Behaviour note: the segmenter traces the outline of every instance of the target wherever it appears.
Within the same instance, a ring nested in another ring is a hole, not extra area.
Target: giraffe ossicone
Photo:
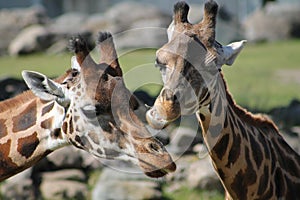
[[[232,65],[244,46],[245,40],[227,46],[223,46],[215,40],[215,29],[218,6],[215,1],[210,0],[205,3],[204,10],[204,16],[201,22],[194,24],[189,23],[187,19],[189,7],[185,2],[175,3],[173,20],[168,30],[169,41],[156,52],[156,65],[160,70],[164,85],[152,108],[146,114],[147,121],[153,127],[159,129],[165,127],[170,122],[185,114],[196,114],[202,129],[202,134],[214,167],[226,191],[226,199],[300,199],[300,157],[286,142],[273,122],[261,115],[254,115],[237,105],[228,90],[222,71],[223,64]]]
[[[149,177],[161,177],[175,170],[176,166],[171,157],[160,141],[154,138],[134,112],[138,105],[135,98],[126,87],[124,83],[111,33],[105,32],[100,32],[98,37],[97,44],[101,58],[98,65],[90,56],[85,40],[79,36],[70,39],[70,49],[76,54],[71,60],[71,68],[59,78],[52,80],[39,72],[23,71],[22,75],[30,90],[11,99],[0,102],[0,181],[16,174],[33,165],[45,156],[59,148],[70,144],[89,152],[97,157],[109,159],[119,159],[134,162]]]

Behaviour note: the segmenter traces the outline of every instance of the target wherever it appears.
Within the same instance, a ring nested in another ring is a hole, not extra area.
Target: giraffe
[[[241,51],[246,41],[242,41],[223,46],[215,40],[215,28],[218,5],[215,1],[211,0],[205,3],[203,20],[195,24],[189,23],[187,18],[189,10],[188,4],[184,2],[175,3],[173,20],[168,29],[168,42],[156,51],[156,65],[160,70],[164,85],[152,108],[147,111],[146,116],[148,123],[153,127],[159,129],[164,127],[170,122],[185,114],[196,114],[198,120],[201,127],[205,145],[206,145],[214,168],[225,189],[225,199],[300,199],[300,156],[288,145],[280,134],[278,129],[272,121],[265,116],[252,114],[236,104],[228,89],[222,71],[223,64],[232,65],[237,56]]]
[[[162,144],[154,138],[134,113],[134,109],[138,106],[136,100],[125,86],[122,76],[122,71],[119,65],[111,33],[106,32],[100,32],[97,40],[97,44],[101,57],[99,65],[90,56],[85,40],[79,36],[70,39],[70,49],[76,54],[72,58],[72,67],[63,75],[55,80],[51,80],[41,73],[23,70],[22,75],[30,90],[13,98],[0,103],[0,181],[6,179],[33,165],[48,154],[67,145],[71,145],[84,150],[99,158],[116,159],[130,161],[139,166],[148,177],[161,177],[175,170],[176,166],[171,157]]]

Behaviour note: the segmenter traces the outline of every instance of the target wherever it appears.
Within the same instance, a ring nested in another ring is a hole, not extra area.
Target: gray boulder
[[[187,174],[188,174],[187,178],[187,182],[189,187],[195,189],[195,188],[205,190],[214,190],[223,191],[223,187],[215,171],[214,170],[210,159],[208,155],[207,157],[200,159],[196,162],[192,163],[187,170]]]
[[[14,78],[7,77],[7,78],[0,79],[0,100],[4,100],[15,96],[19,94],[28,89],[28,88],[23,80],[21,80]]]
[[[103,164],[98,160],[90,154],[84,151],[77,149],[72,146],[68,146],[57,150],[48,156],[42,161],[45,163],[40,163],[40,170],[38,171],[42,171],[49,170],[48,167],[51,166],[50,170],[54,170],[67,168],[78,169],[99,169],[103,167]]]
[[[272,109],[268,114],[271,115],[272,118],[276,124],[280,125],[280,128],[287,128],[293,126],[299,126],[300,124],[300,101],[296,99],[293,99],[288,106],[280,107]]]
[[[45,49],[51,45],[51,41],[53,37],[53,36],[48,30],[48,29],[43,26],[39,25],[33,25],[22,30],[10,44],[8,50],[10,55],[14,56],[16,55],[27,54],[40,51]]]
[[[41,187],[41,192],[44,199],[60,200],[63,199],[74,199],[78,200],[87,199],[88,194],[88,190],[86,185],[87,184],[69,180],[54,180],[50,181],[46,181],[42,182]]]
[[[195,129],[187,127],[181,127],[183,126],[176,128],[172,131],[171,135],[170,146],[169,148],[171,152],[178,154],[182,154],[189,153],[193,152],[193,146],[200,142],[201,140],[201,136],[197,131],[198,126]]]
[[[6,200],[14,199],[19,200],[26,199],[31,200],[35,199],[35,193],[34,193],[33,180],[30,178],[32,171],[31,167],[30,169],[24,171],[8,179],[1,184],[1,199]]]
[[[273,41],[291,38],[296,37],[300,37],[300,4],[272,3],[268,3],[265,7],[261,9],[256,11],[246,19],[244,23],[245,33],[247,40],[255,42],[260,41]]]
[[[29,26],[37,24],[46,24],[50,21],[46,14],[45,10],[41,7],[29,7],[31,8],[15,9],[4,9],[0,11],[0,38],[1,36],[0,45],[0,55],[6,53],[11,40],[12,40],[18,35],[21,30]]]
[[[102,200],[128,200],[151,199],[161,199],[162,195],[159,182],[158,182],[153,179],[148,178],[144,175],[140,173],[139,174],[120,172],[110,168],[105,168],[102,173],[96,185],[92,192],[92,199],[95,200],[101,199]],[[132,171],[132,169],[124,169],[124,171]]]
[[[117,47],[121,49],[128,48],[156,48],[160,46],[165,43],[167,38],[166,33],[166,29],[172,19],[171,15],[165,13],[158,8],[153,6],[135,2],[123,2],[115,5],[106,11],[103,15],[99,14],[96,14],[89,17],[84,26],[85,30],[93,32],[93,35],[96,35],[99,30],[107,30],[115,34],[115,39]]]
[[[70,35],[77,34],[83,32],[83,26],[86,21],[88,15],[77,13],[70,12],[72,13],[67,13],[60,16],[55,19],[54,20],[54,21],[49,27],[50,30],[54,33],[62,35]]]

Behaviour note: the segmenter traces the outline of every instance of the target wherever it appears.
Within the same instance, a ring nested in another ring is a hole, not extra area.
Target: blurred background
[[[159,71],[154,67],[155,51],[167,42],[166,29],[171,21],[173,6],[176,0],[141,0],[131,1],[109,0],[0,0],[0,99],[3,100],[18,94],[26,89],[20,75],[23,69],[38,71],[55,78],[69,68],[72,54],[67,51],[68,39],[74,35],[80,34],[87,39],[90,49],[94,49],[94,41],[98,31],[109,31],[113,33],[126,83],[130,90],[148,104],[152,104],[162,85]],[[212,168],[201,138],[201,132],[194,117],[187,116],[173,124],[165,130],[155,134],[164,142],[177,160],[178,171],[162,179],[155,180],[147,178],[141,173],[127,173],[135,168],[131,164],[117,161],[98,161],[89,155],[72,147],[59,150],[41,161],[38,165],[2,183],[0,187],[1,199],[201,199],[223,199],[223,189]],[[289,143],[296,151],[300,152],[300,0],[216,0],[220,6],[217,21],[217,40],[224,45],[236,40],[247,39],[248,43],[234,65],[230,67],[224,66],[224,72],[230,90],[238,104],[255,113],[264,113],[274,120]],[[190,9],[189,21],[195,23],[202,19],[204,0],[189,0]],[[97,52],[93,51],[93,56],[98,57]]]

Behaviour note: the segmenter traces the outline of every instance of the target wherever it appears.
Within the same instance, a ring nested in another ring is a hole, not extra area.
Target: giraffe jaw
[[[176,164],[172,161],[170,161],[168,165],[164,167],[160,167],[156,166],[152,163],[147,162],[147,159],[144,159],[141,157],[134,156],[129,153],[122,152],[118,152],[119,154],[118,156],[114,156],[108,157],[109,156],[102,154],[97,153],[99,152],[89,151],[91,153],[97,158],[102,158],[106,159],[119,160],[130,162],[137,166],[139,166],[145,175],[151,178],[160,178],[168,174],[169,173],[174,172],[176,169]]]

